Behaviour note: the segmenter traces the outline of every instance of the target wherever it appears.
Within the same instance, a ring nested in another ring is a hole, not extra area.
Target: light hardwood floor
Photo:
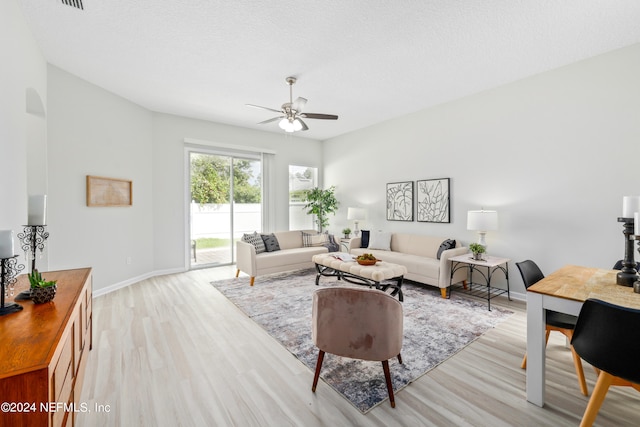
[[[212,280],[234,277],[234,267],[219,267],[153,278],[93,299],[93,349],[90,354],[81,399],[92,412],[77,413],[78,426],[463,426],[578,426],[588,400],[579,390],[570,353],[561,334],[553,333],[548,346],[547,379],[547,403],[543,409],[527,402],[525,396],[525,372],[519,368],[525,348],[526,316],[523,302],[496,299],[496,304],[510,307],[516,314],[416,381],[397,393],[395,410],[386,402],[364,415],[321,380],[315,394],[311,392],[313,373],[209,284]],[[640,394],[628,388],[611,388],[595,423],[601,426],[640,426]],[[595,375],[591,367],[584,363],[589,391],[593,390]]]

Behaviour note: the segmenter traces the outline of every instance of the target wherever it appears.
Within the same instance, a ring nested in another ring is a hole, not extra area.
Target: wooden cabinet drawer
[[[74,339],[73,329],[67,336],[67,338],[62,348],[58,361],[54,370],[52,388],[54,392],[53,400],[65,402],[68,397],[68,393],[63,395],[63,387],[65,384],[65,380],[69,383],[69,387],[72,383],[73,373],[72,364],[74,351],[73,347]]]

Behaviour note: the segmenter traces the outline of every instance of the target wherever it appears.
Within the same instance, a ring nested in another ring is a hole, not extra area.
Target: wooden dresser
[[[46,280],[57,280],[57,292],[53,302],[36,305],[31,301],[18,301],[24,310],[0,317],[0,405],[0,426],[73,426],[77,412],[91,410],[80,398],[85,368],[92,345],[92,289],[91,268],[77,269],[42,273]],[[16,295],[29,287],[27,275],[20,275],[15,291]]]

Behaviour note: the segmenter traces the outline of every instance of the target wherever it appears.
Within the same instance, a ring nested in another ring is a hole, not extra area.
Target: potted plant
[[[469,246],[470,251],[473,253],[473,259],[478,260],[482,260],[482,254],[486,252],[486,248],[482,245],[477,243],[471,243]]]
[[[335,185],[325,190],[316,187],[307,191],[304,200],[307,204],[303,207],[307,210],[307,214],[311,214],[316,216],[316,222],[318,226],[318,231],[322,232],[323,228],[329,225],[328,215],[333,214],[337,211],[339,203],[335,196]]]
[[[37,269],[34,269],[28,276],[30,284],[31,296],[32,301],[36,304],[39,304],[51,301],[55,296],[57,288],[56,281],[46,281]]]
[[[349,238],[351,233],[351,229],[347,227],[342,230],[342,231],[344,235],[344,238]]]

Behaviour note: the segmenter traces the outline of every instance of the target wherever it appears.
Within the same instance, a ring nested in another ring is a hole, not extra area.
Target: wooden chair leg
[[[240,271],[238,268],[235,276],[236,278],[239,277]]]
[[[401,354],[398,354],[397,357],[399,364],[402,364],[403,363],[402,359]]]
[[[319,376],[323,361],[325,352],[321,350],[320,349],[318,356],[315,373],[312,388],[312,392],[316,392],[316,388],[319,378]]]
[[[468,289],[468,285],[467,280],[463,280],[463,289],[466,290]]]
[[[588,390],[580,357],[571,345],[572,356],[573,355],[574,364],[579,383],[581,391],[583,395],[588,396]]]
[[[614,377],[610,374],[604,371],[601,371],[590,399],[586,408],[581,422],[579,427],[591,427],[593,424]]]
[[[447,298],[447,288],[440,288],[441,293],[441,297],[445,299]]]
[[[255,278],[253,275],[250,279],[250,286],[253,286],[254,284]]]
[[[527,356],[526,351],[521,364],[521,369],[526,369],[527,361]],[[546,347],[549,337],[551,331],[549,330],[551,329],[546,329],[545,341],[545,345]]]
[[[385,376],[387,388],[389,396],[390,402],[392,408],[395,408],[395,403],[392,385],[391,379],[388,362],[387,360],[383,361],[382,362],[383,368]]]

